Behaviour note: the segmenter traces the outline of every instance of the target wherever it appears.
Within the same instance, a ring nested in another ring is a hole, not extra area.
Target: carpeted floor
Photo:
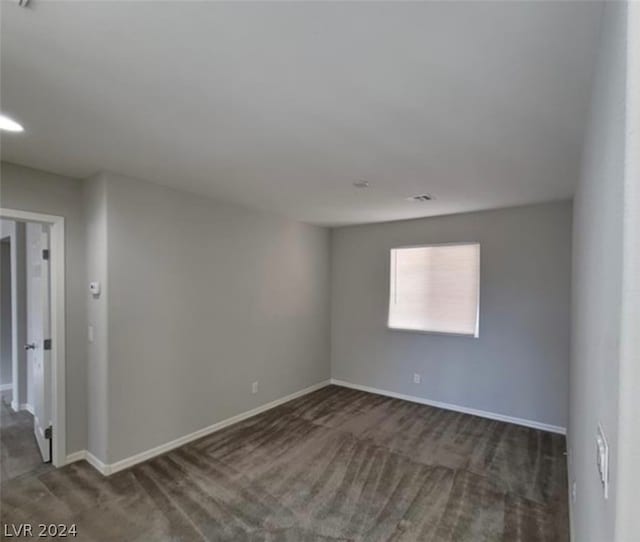
[[[49,464],[43,463],[33,431],[33,416],[25,410],[14,412],[10,405],[11,401],[11,391],[0,393],[0,483],[29,473],[41,473],[52,468]]]
[[[83,461],[58,470],[18,478],[2,483],[2,523],[76,523],[79,540],[112,541],[336,541],[432,541],[473,542],[568,541],[565,441],[562,436],[334,386],[330,386],[105,479]]]

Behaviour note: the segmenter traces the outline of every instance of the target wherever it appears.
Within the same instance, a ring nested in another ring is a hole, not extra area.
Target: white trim
[[[389,250],[400,249],[420,248],[439,247],[457,246],[464,245],[481,245],[480,241],[458,241],[456,242],[430,243],[423,243],[404,245],[394,246]]]
[[[566,441],[567,441],[566,447],[567,467],[567,477],[568,489],[567,493],[569,524],[569,528],[570,542],[575,542],[574,532],[575,533],[574,523],[575,519],[574,502],[572,498],[572,486],[575,480],[572,476],[573,470],[573,466],[569,434],[567,433]]]
[[[387,330],[394,332],[414,333],[430,335],[468,338],[479,339],[479,331],[481,292],[481,273],[482,261],[481,257],[482,251],[482,246],[480,241],[457,242],[422,244],[398,246],[390,248],[387,271],[387,283],[389,286],[389,303],[387,309],[387,322],[386,326]],[[393,327],[389,322],[391,315],[391,293],[392,289],[391,282],[392,265],[391,258],[395,250],[418,248],[445,247],[450,246],[473,246],[478,246],[478,297],[476,305],[476,327],[474,333],[462,333],[456,332],[436,331],[424,329],[416,329],[397,327]]]
[[[105,476],[107,476],[115,472],[111,468],[111,466],[104,463],[89,451],[85,451],[85,455],[84,459],[99,472]]]
[[[8,383],[6,384],[1,384],[0,387],[0,392],[5,391],[10,391],[13,389],[13,385],[12,383]]]
[[[99,472],[105,476],[112,473],[110,466],[104,463],[100,460],[94,455],[90,452],[86,450],[80,450],[67,455],[65,463],[67,465],[76,462],[84,460],[88,462],[92,466]]]
[[[71,453],[72,454],[67,455],[66,459],[65,464],[70,464],[79,461],[88,459],[87,458],[87,453],[89,453],[85,450],[79,450],[79,451]]]
[[[99,472],[106,476],[113,473],[111,466],[104,463],[94,455],[90,452],[86,450],[81,450],[67,455],[65,464],[69,464],[80,461],[85,460]]]
[[[66,349],[65,280],[65,221],[64,217],[20,210],[0,208],[0,217],[15,220],[50,224],[50,246],[51,316],[51,327],[52,349],[51,353],[52,373],[52,401],[51,410],[54,439],[52,449],[52,462],[54,466],[59,467],[64,465],[66,460],[66,399],[65,382]]]
[[[514,424],[565,435],[567,431],[565,427],[557,426],[535,421],[505,415],[462,406],[438,401],[431,400],[420,397],[402,394],[367,386],[360,385],[337,379],[331,378],[331,384],[376,394],[422,404],[490,419]]]
[[[319,383],[237,415],[231,417],[181,437],[111,464],[104,463],[90,452],[85,450],[72,453],[66,459],[67,463],[78,461],[83,459],[87,461],[102,474],[106,476],[123,470],[193,441],[266,411],[292,400],[320,389],[330,384],[331,380],[326,380]]]
[[[16,412],[23,410],[27,411],[33,415],[34,414],[33,407],[29,404],[27,403],[19,404],[15,401],[12,401],[11,404],[12,409]]]
[[[35,212],[26,211],[6,208],[0,208],[0,216],[5,219],[39,223],[52,224],[56,223],[64,217],[55,215],[51,215]]]

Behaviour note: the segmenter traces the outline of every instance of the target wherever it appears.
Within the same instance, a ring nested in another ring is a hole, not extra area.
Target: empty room
[[[90,1],[0,0],[0,536],[3,540],[72,539],[95,542],[285,541],[348,542],[640,542],[637,490],[640,481],[640,3],[631,1],[261,1]]]

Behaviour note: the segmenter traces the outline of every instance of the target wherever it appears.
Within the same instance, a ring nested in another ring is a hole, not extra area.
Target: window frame
[[[481,278],[482,258],[482,245],[480,241],[458,241],[456,242],[432,243],[413,244],[394,246],[388,249],[387,266],[387,313],[386,326],[387,330],[394,332],[441,336],[448,337],[459,337],[477,339],[480,337],[480,311],[482,282]],[[476,329],[475,333],[465,333],[438,331],[420,330],[416,329],[392,327],[390,324],[391,308],[390,300],[391,298],[391,258],[393,251],[399,249],[440,247],[453,246],[460,246],[462,245],[477,245],[479,250],[478,255],[478,296],[476,310]]]

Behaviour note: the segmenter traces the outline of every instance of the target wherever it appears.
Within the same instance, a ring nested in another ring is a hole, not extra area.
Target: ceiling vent
[[[432,195],[428,194],[419,194],[421,195],[416,195],[409,198],[407,198],[411,201],[422,202],[427,202],[433,200],[434,198]]]

